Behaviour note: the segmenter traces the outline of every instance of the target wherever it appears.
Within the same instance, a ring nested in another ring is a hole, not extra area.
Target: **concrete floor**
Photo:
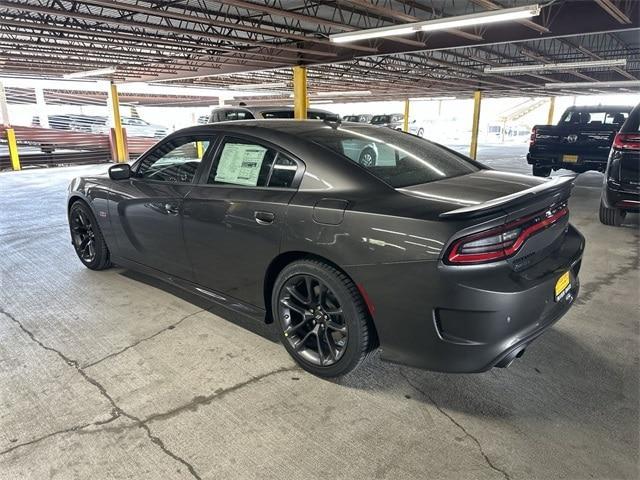
[[[273,342],[272,332],[150,280],[117,268],[95,273],[82,267],[69,242],[64,203],[66,186],[72,177],[106,170],[104,165],[0,173],[0,478],[258,479],[411,479],[638,478],[639,416],[639,264],[637,215],[623,228],[604,227],[597,220],[600,174],[581,175],[571,203],[572,220],[586,236],[588,242],[582,270],[582,293],[570,313],[528,349],[510,368],[474,375],[445,375],[385,364],[375,357],[356,374],[335,382],[320,380],[296,368],[281,346]],[[481,155],[492,165],[525,172],[524,147],[482,148]]]

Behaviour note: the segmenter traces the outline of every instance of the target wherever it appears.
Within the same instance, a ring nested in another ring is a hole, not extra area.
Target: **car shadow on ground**
[[[563,330],[560,324],[553,327],[534,342],[521,358],[505,369],[492,369],[486,372],[473,374],[450,374],[421,370],[382,361],[375,351],[359,369],[344,377],[328,380],[317,378],[318,382],[331,382],[342,387],[366,392],[383,393],[430,404],[436,407],[477,417],[503,419],[516,418],[571,418],[583,423],[585,416],[602,416],[602,412],[626,408],[619,403],[637,404],[638,379],[610,361],[588,345]],[[275,329],[270,325],[259,322],[162,281],[136,272],[124,270],[121,275],[165,291],[214,314],[271,342],[279,343]],[[635,399],[625,399],[621,392],[636,392]],[[635,388],[629,382],[636,382]]]
[[[221,305],[189,292],[183,289],[156,278],[140,273],[129,270],[123,270],[120,274],[126,277],[164,291],[198,307],[222,318],[227,321],[247,330],[268,340],[275,343],[279,342],[277,334],[271,325],[257,321],[242,314],[229,309]]]

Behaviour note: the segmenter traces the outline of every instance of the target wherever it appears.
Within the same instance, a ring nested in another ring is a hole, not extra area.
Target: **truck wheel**
[[[543,167],[533,166],[533,174],[534,176],[543,177],[548,177],[551,173],[552,169],[549,167]]]
[[[623,222],[626,215],[626,212],[620,209],[614,208],[607,208],[603,201],[601,200],[599,212],[599,218],[601,223],[605,225],[614,226],[621,226]]]

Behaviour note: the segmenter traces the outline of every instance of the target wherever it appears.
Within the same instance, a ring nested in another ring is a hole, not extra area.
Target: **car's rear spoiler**
[[[502,208],[507,204],[513,205],[523,203],[541,194],[548,195],[564,189],[571,188],[576,176],[560,176],[547,181],[543,183],[506,196],[496,198],[480,204],[460,208],[442,213],[438,216],[445,219],[466,217],[473,217],[482,214],[487,214]]]

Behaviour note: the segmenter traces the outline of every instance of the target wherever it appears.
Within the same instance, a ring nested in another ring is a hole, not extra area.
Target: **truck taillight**
[[[640,133],[618,133],[615,137],[612,147],[621,150],[640,150]]]
[[[536,127],[533,127],[531,132],[530,139],[530,143],[529,141],[530,146],[533,146],[535,144],[536,140],[537,131]]]
[[[508,258],[516,254],[528,238],[554,224],[569,213],[566,203],[552,208],[517,220],[506,225],[463,237],[455,241],[449,249],[445,261],[450,264],[479,264],[497,261]]]

